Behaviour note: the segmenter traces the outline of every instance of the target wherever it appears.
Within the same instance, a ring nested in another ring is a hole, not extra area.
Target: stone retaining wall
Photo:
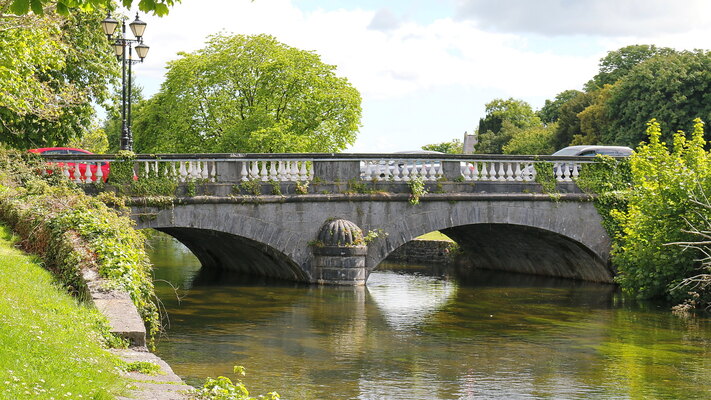
[[[386,259],[386,261],[425,263],[435,263],[444,264],[450,262],[453,251],[458,247],[456,243],[448,241],[426,240],[416,239],[406,243],[395,250]]]

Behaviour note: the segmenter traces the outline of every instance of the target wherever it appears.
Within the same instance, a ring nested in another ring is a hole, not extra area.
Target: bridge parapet
[[[481,155],[399,154],[350,154],[286,153],[282,154],[173,154],[137,155],[134,161],[134,170],[138,176],[169,176],[180,182],[201,180],[205,182],[232,184],[249,181],[288,183],[292,182],[346,182],[350,181],[371,182],[409,182],[415,180],[427,182],[443,181],[466,182],[535,182],[538,164],[549,163],[557,182],[573,182],[579,175],[585,164],[595,161],[589,157]],[[121,162],[115,155],[46,155],[46,160],[59,166],[64,176],[78,183],[90,182],[104,179],[101,164]]]

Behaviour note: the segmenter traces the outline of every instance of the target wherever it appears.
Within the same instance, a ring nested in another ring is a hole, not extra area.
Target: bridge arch
[[[368,274],[395,249],[425,233],[441,230],[457,241],[472,261],[473,267],[504,270],[604,282],[611,282],[613,274],[609,267],[610,241],[593,203],[583,196],[563,196],[558,202],[545,195],[528,194],[504,195],[470,194],[463,196],[447,195],[429,198],[417,205],[408,204],[406,196],[354,196],[344,195],[265,197],[248,203],[243,199],[195,199],[168,209],[133,206],[133,212],[140,228],[151,227],[173,235],[193,250],[204,265],[230,266],[229,257],[247,257],[250,266],[236,266],[238,270],[306,282],[316,282],[312,264],[314,257],[310,244],[315,240],[324,221],[331,218],[342,218],[353,222],[365,232],[383,232],[368,247],[365,263]],[[259,264],[269,260],[275,262],[279,268],[260,268]]]

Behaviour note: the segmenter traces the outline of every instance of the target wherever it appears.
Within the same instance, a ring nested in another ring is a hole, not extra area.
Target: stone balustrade
[[[578,177],[584,164],[595,161],[589,157],[479,155],[397,154],[315,154],[184,154],[138,155],[134,162],[135,176],[171,176],[180,182],[199,181],[222,183],[236,183],[255,180],[265,182],[310,182],[317,179],[323,182],[345,182],[353,180],[367,182],[407,182],[417,179],[427,182],[443,180],[465,182],[534,182],[537,174],[535,164],[550,163],[557,182],[572,182]],[[113,155],[47,155],[43,157],[66,177],[78,183],[107,180],[111,163],[119,162]]]

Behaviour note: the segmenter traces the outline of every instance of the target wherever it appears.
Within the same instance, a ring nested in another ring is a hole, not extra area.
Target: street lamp
[[[143,61],[147,54],[149,47],[143,43],[143,35],[147,24],[139,19],[138,12],[135,20],[128,25],[136,39],[128,39],[126,36],[126,23],[125,18],[120,22],[114,18],[108,13],[106,18],[101,21],[102,28],[114,50],[117,60],[121,60],[122,70],[122,98],[121,109],[122,123],[120,145],[121,150],[132,150],[133,146],[133,141],[131,129],[131,65]],[[135,47],[139,60],[132,59],[132,47],[135,42]],[[120,23],[122,28],[115,38],[114,34]],[[126,48],[128,48],[128,57],[126,54]]]

